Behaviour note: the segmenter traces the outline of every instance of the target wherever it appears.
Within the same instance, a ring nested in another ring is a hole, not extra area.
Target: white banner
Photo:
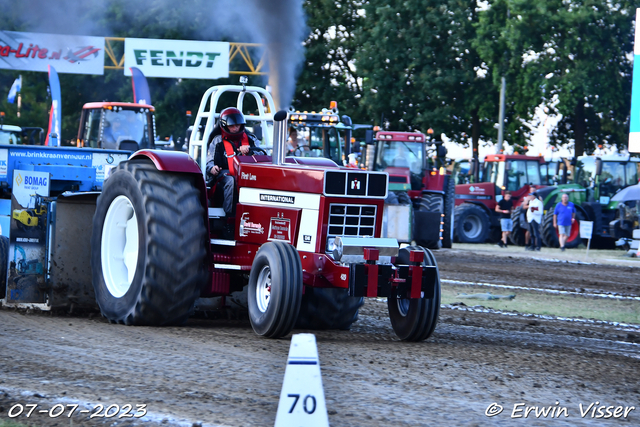
[[[48,72],[48,65],[52,65],[60,73],[85,74],[104,75],[104,51],[105,41],[103,37],[78,36],[22,32],[0,31],[0,69]]]
[[[139,68],[146,77],[181,78],[215,79],[229,76],[229,43],[222,42],[195,41],[125,38],[125,55],[124,72],[125,76],[131,76],[130,66]]]
[[[593,222],[591,221],[580,221],[579,225],[580,227],[580,238],[585,239],[590,239],[592,238],[593,228]]]

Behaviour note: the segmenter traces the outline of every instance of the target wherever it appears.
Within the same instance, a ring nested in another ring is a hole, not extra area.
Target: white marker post
[[[586,254],[585,261],[587,260],[590,246],[590,242],[592,237],[593,229],[593,222],[591,221],[580,221],[580,237],[583,239],[588,239],[588,242]]]
[[[315,334],[297,334],[292,336],[290,349],[274,427],[328,427],[329,423],[321,376],[320,367],[316,343]]]

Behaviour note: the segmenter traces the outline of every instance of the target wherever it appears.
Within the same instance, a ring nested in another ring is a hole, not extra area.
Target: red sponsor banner
[[[104,75],[104,48],[105,42],[103,37],[78,36],[4,31],[0,31],[0,69],[35,71],[47,72],[50,64],[60,73]]]

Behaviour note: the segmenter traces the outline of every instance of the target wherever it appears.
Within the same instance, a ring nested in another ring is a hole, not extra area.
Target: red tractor
[[[97,203],[92,236],[92,273],[96,297],[103,315],[111,321],[131,325],[162,325],[183,323],[191,313],[197,298],[224,297],[246,288],[250,321],[257,335],[275,338],[286,336],[294,327],[348,329],[357,316],[364,297],[387,297],[389,314],[394,331],[402,340],[422,341],[434,332],[440,308],[440,281],[435,259],[429,250],[418,247],[400,248],[396,239],[380,238],[384,200],[387,195],[388,174],[343,168],[329,159],[285,157],[287,111],[275,112],[272,97],[263,88],[248,86],[217,86],[208,90],[203,97],[190,141],[191,156],[180,152],[140,150],[110,172]],[[248,156],[234,156],[236,212],[234,218],[227,218],[213,197],[215,182],[208,186],[203,175],[208,139],[220,115],[218,100],[222,94],[238,94],[237,108],[245,113],[247,124],[259,122],[265,138],[272,139],[267,130],[273,129],[273,151],[270,157],[257,147]],[[230,238],[224,234],[226,224],[234,224],[235,238]]]
[[[534,157],[522,155],[511,155],[497,154],[485,156],[482,173],[478,170],[477,162],[472,160],[470,174],[476,177],[473,184],[460,184],[455,186],[454,235],[457,241],[464,243],[482,243],[490,237],[497,241],[500,234],[500,226],[499,215],[495,210],[497,203],[502,199],[504,191],[511,191],[514,210],[521,204],[523,199],[530,191],[530,185],[541,186],[542,181],[539,167],[546,162],[543,157]],[[514,222],[514,230],[520,226]],[[519,216],[514,216],[515,221],[519,221]]]
[[[144,104],[117,102],[96,102],[84,104],[82,112],[77,140],[77,147],[86,147],[133,151],[146,148],[154,148],[155,130],[154,107]]]
[[[428,156],[429,138],[424,133],[391,131],[378,131],[373,139],[373,132],[368,130],[366,140],[366,150],[363,162],[368,170],[384,171],[389,174],[389,186],[390,196],[385,207],[385,227],[383,236],[393,237],[404,243],[416,242],[420,245],[433,249],[442,247],[451,248],[453,233],[452,215],[454,206],[455,184],[450,171],[445,169],[446,148],[440,143],[434,144],[433,157]]]

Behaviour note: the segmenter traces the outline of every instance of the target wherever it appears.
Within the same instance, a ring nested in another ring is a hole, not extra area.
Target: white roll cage
[[[221,111],[217,111],[218,104],[222,94],[229,92],[238,93],[236,108],[243,112],[247,125],[261,124],[263,140],[259,147],[268,151],[273,148],[273,116],[276,110],[272,96],[266,89],[255,86],[233,85],[222,85],[209,88],[204,94],[198,110],[189,141],[189,154],[200,166],[204,175],[206,171],[206,161],[207,141],[217,122]],[[246,114],[243,110],[244,98],[248,93],[255,99],[258,109],[258,114]],[[262,104],[265,99],[267,105]],[[224,108],[231,106],[226,104]]]

